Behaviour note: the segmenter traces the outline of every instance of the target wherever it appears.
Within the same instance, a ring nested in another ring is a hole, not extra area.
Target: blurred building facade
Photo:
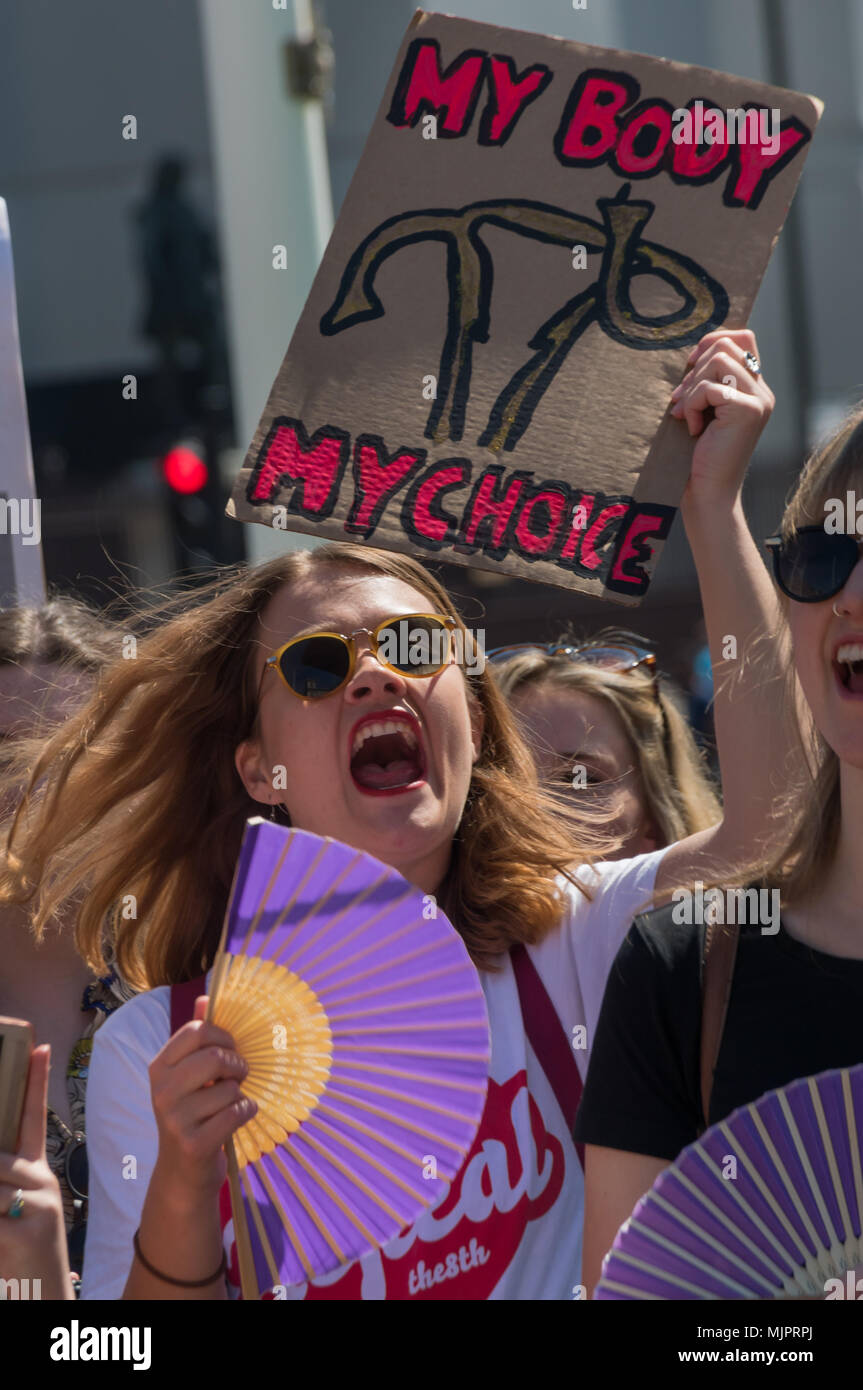
[[[337,211],[359,156],[414,3],[408,0],[320,0],[317,17],[333,34],[335,78],[326,122],[320,102],[292,94],[285,67],[286,47],[298,32],[311,33],[312,0],[246,7],[231,0],[86,1],[62,7],[49,0],[0,0],[5,41],[0,52],[0,193],[8,200],[15,255],[22,344],[49,579],[71,586],[108,568],[105,552],[148,580],[164,579],[172,570],[169,520],[154,468],[159,424],[147,416],[158,365],[155,345],[141,335],[144,300],[132,221],[159,159],[174,153],[186,162],[190,195],[214,234],[222,270],[236,450],[225,473],[241,458],[311,282],[326,236],[331,196]],[[447,0],[447,13],[695,63],[817,94],[827,103],[794,206],[760,292],[752,321],[779,407],[759,449],[746,495],[755,532],[768,534],[808,444],[862,388],[858,328],[863,316],[863,278],[858,267],[863,217],[863,9],[858,0],[833,0],[824,8],[799,0],[596,0],[579,9],[566,0]],[[636,613],[535,584],[498,582],[475,571],[451,570],[456,591],[484,604],[494,641],[554,634],[565,621],[591,627],[618,621],[677,644],[693,629],[699,614],[693,567],[678,523],[646,602]],[[291,249],[286,273],[273,273],[272,248],[281,242]],[[121,382],[130,374],[138,380],[137,400],[124,399]],[[136,117],[136,138],[123,138],[124,118]]]

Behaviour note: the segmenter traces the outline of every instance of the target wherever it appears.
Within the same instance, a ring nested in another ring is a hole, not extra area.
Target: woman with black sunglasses
[[[863,567],[856,525],[856,497],[863,497],[863,406],[808,461],[783,517],[780,534],[767,540],[790,629],[793,657],[788,663],[788,700],[800,721],[799,774],[787,802],[788,828],[779,853],[754,853],[712,905],[716,922],[709,991],[703,979],[706,921],[693,920],[685,897],[636,919],[616,958],[606,991],[576,1135],[586,1146],[585,1284],[594,1286],[615,1234],[661,1171],[704,1129],[762,1095],[799,1077],[863,1061],[863,941],[859,887],[860,825],[863,818]],[[758,886],[758,919],[732,908],[730,892],[739,885]],[[851,530],[835,529],[840,501]]]

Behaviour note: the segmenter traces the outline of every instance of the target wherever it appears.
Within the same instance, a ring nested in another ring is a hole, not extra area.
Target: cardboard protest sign
[[[0,606],[43,603],[45,595],[41,540],[41,502],[36,497],[20,348],[10,230],[6,202],[0,197]]]
[[[241,519],[463,563],[636,602],[643,594],[687,477],[692,446],[686,426],[668,415],[669,393],[681,378],[689,349],[712,327],[743,327],[793,194],[822,103],[813,98],[703,69],[418,11],[411,25],[313,287],[234,490],[228,512]]]

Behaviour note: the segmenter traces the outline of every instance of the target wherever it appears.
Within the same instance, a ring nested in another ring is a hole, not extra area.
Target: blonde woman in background
[[[688,724],[657,674],[655,655],[630,634],[609,629],[581,646],[564,641],[545,647],[527,645],[503,648],[490,654],[490,663],[498,684],[514,710],[535,759],[541,779],[549,789],[605,810],[622,842],[611,858],[625,858],[659,849],[716,824],[722,816],[718,797]]]

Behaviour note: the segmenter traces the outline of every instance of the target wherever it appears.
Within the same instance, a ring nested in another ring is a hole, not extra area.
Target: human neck
[[[16,905],[0,907],[0,989],[1,1013],[9,1009],[15,1000],[21,1000],[22,1005],[33,998],[50,993],[54,982],[63,980],[74,986],[83,986],[93,976],[76,951],[73,934],[70,925],[60,930],[56,924],[49,924],[41,941],[37,943],[32,935],[26,909]]]
[[[805,897],[791,904],[783,919],[791,934],[818,949],[841,956],[863,958],[863,915],[860,911],[859,869],[860,861],[859,827],[863,821],[863,770],[842,762],[840,766],[841,823],[836,854],[815,887]]]

